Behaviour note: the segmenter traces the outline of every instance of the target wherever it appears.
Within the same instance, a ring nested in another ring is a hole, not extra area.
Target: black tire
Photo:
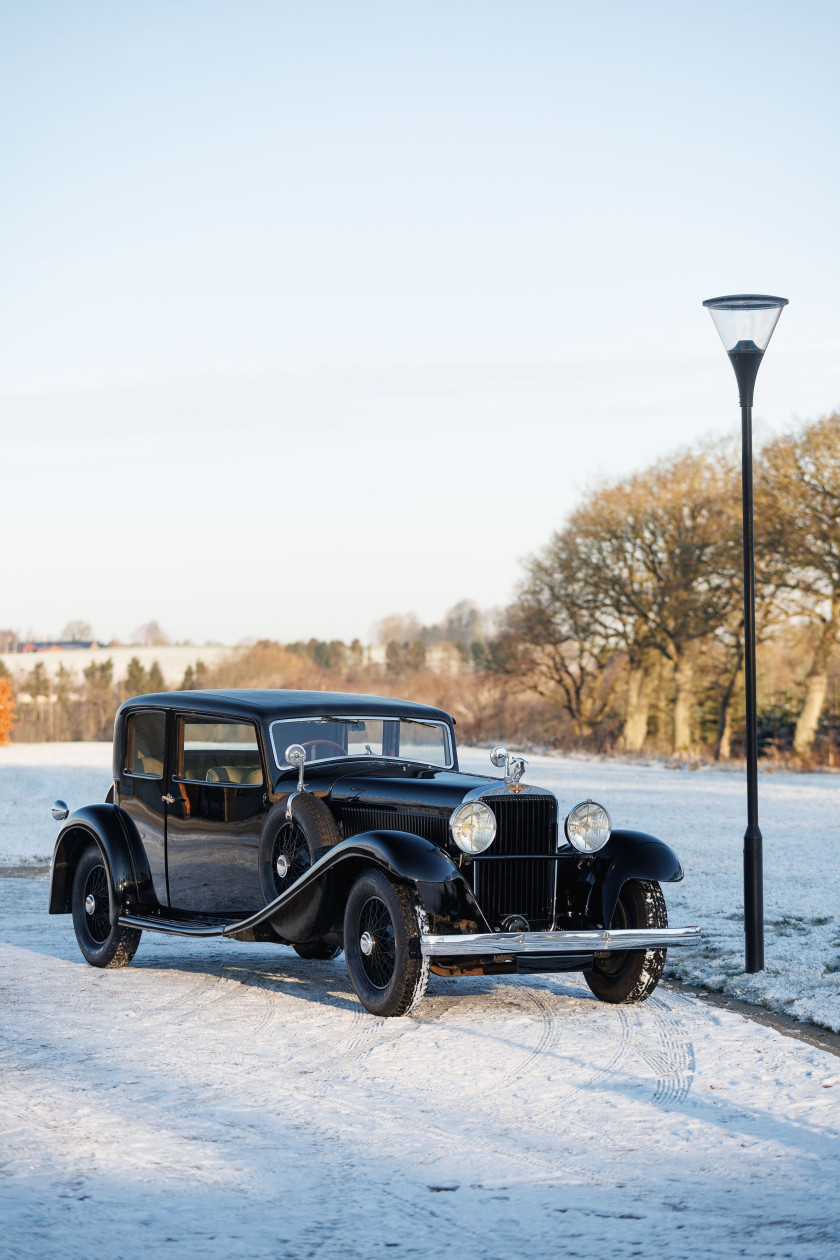
[[[596,959],[594,969],[582,973],[593,994],[602,1001],[614,1004],[633,1004],[645,1001],[655,989],[662,975],[666,958],[667,950],[646,950],[612,954]],[[660,885],[654,881],[634,881],[623,884],[610,926],[617,929],[632,928],[664,928],[668,926],[667,909]]]
[[[331,945],[322,939],[307,943],[294,945],[294,950],[302,959],[311,960],[322,960],[327,961],[336,958],[342,951],[342,947],[338,945]]]
[[[336,822],[327,805],[318,798],[308,793],[299,793],[293,799],[291,820],[286,817],[287,802],[282,801],[273,806],[266,818],[261,835],[259,865],[260,881],[265,901],[269,903],[285,892],[325,853],[341,839]],[[271,919],[272,928],[286,941],[304,945],[315,944],[331,928],[335,910],[334,897],[328,880],[313,885]]]
[[[134,957],[142,935],[140,930],[122,927],[118,923],[118,909],[106,860],[97,844],[92,842],[81,854],[74,874],[71,898],[72,917],[76,938],[83,956],[91,966],[114,969],[128,965]]]
[[[393,883],[383,871],[371,869],[361,874],[352,887],[346,905],[344,924],[344,947],[348,969],[354,990],[365,1008],[374,1015],[397,1018],[411,1011],[423,997],[428,983],[429,963],[420,953],[420,936],[426,929],[426,918],[418,897],[404,885]],[[369,953],[363,952],[363,937],[366,933],[372,939]]]

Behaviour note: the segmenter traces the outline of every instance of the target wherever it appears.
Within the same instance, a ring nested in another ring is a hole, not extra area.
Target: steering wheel
[[[327,739],[311,739],[313,740],[303,741],[301,745],[304,749],[314,746],[323,745],[330,746],[336,749],[343,756],[347,755],[344,747],[335,741]]]

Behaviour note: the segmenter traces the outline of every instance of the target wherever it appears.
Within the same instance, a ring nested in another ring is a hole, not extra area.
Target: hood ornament
[[[496,746],[491,750],[490,759],[494,767],[500,768],[504,765],[505,773],[505,784],[510,785],[518,785],[523,774],[527,762],[524,758],[512,756],[505,746]]]

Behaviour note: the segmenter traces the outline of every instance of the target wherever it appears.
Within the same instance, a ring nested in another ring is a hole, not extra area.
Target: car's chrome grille
[[[348,838],[369,830],[400,830],[418,835],[440,846],[446,845],[448,819],[439,815],[411,812],[395,809],[374,808],[363,806],[345,806],[341,811],[341,829],[344,837]]]
[[[557,803],[553,796],[517,796],[512,794],[504,797],[489,797],[484,800],[496,816],[497,835],[490,851],[493,855],[555,854],[557,849]]]
[[[475,889],[478,901],[491,926],[498,927],[508,915],[522,915],[535,930],[547,928],[553,923],[556,861],[547,856],[557,852],[557,804],[553,797],[492,797],[485,799],[497,819],[497,836],[486,857],[475,861]]]

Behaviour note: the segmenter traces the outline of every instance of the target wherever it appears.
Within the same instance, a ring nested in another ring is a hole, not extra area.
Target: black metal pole
[[[758,820],[757,744],[755,597],[752,420],[751,397],[750,404],[742,404],[742,496],[743,532],[744,609],[747,791],[747,808],[748,822],[744,837],[744,903],[745,965],[747,974],[764,970],[763,857],[763,840]]]
[[[744,606],[744,663],[746,702],[747,823],[744,839],[744,920],[746,973],[755,973],[764,970],[763,840],[758,820],[756,658],[752,413],[754,386],[764,353],[782,309],[788,304],[785,298],[754,294],[740,294],[706,300],[703,304],[710,312],[733,367],[738,382],[742,417],[742,495]]]

